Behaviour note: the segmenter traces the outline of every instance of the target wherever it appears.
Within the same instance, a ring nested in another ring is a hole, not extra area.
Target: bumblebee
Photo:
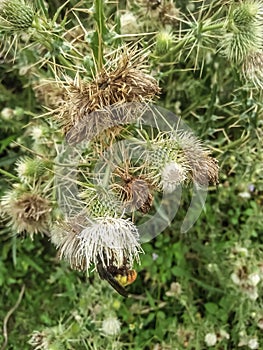
[[[107,280],[108,283],[121,295],[128,298],[128,294],[127,289],[123,288],[132,283],[136,280],[137,276],[137,272],[133,269],[129,269],[127,265],[124,265],[120,267],[119,268],[113,265],[111,265],[104,267],[101,261],[97,265],[97,270],[101,279]]]

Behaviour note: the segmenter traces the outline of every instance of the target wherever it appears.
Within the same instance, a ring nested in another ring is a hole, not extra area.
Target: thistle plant
[[[29,1],[0,1],[1,69],[3,73],[0,86],[1,155],[0,168],[1,199],[0,203],[1,233],[0,238],[5,244],[2,254],[0,283],[4,296],[9,295],[14,305],[19,305],[16,318],[31,335],[29,343],[34,349],[57,348],[79,349],[168,348],[235,348],[239,347],[260,348],[263,339],[261,333],[263,315],[260,306],[260,289],[262,282],[262,254],[260,233],[262,229],[262,155],[262,2],[258,0],[226,1],[130,1],[126,3],[106,3],[102,0],[79,2],[72,7],[72,2],[35,1],[33,8]],[[29,297],[20,304],[15,302],[14,283],[21,280],[22,275]],[[19,328],[14,327],[11,335],[17,348],[21,348]],[[127,297],[129,292],[139,294],[131,300],[122,299],[101,280],[105,280],[122,296]],[[8,329],[9,305],[5,307],[4,327]],[[42,330],[32,332],[36,324],[43,324]],[[30,312],[33,319],[26,323],[24,319]],[[41,313],[32,313],[33,308],[41,309]],[[17,277],[14,271],[12,263],[17,267]],[[7,344],[8,332],[3,332]]]
[[[33,240],[34,234],[38,233],[43,234],[49,234],[49,226],[51,222],[51,214],[52,208],[50,200],[46,197],[36,188],[27,188],[23,185],[17,184],[14,189],[8,192],[3,196],[1,204],[2,205],[1,210],[8,220],[8,225],[12,227],[12,232],[17,234],[28,233]]]

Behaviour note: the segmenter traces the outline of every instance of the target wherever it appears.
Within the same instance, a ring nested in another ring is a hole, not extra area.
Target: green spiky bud
[[[37,179],[47,173],[47,169],[50,168],[50,162],[44,160],[40,158],[33,158],[25,157],[23,158],[18,160],[17,164],[17,171],[18,175],[22,180],[26,181],[34,178]]]
[[[222,46],[223,51],[229,60],[235,64],[240,64],[245,60],[247,56],[251,55],[257,52],[261,49],[263,37],[263,5],[261,1],[253,0],[248,0],[239,4],[235,4],[230,11],[227,19],[228,23],[227,27],[228,31],[224,39]]]
[[[10,31],[15,31],[28,29],[32,25],[34,14],[33,8],[28,4],[22,0],[0,0],[0,29]]]
[[[151,180],[152,184],[158,186],[156,187],[169,193],[173,192],[177,187],[179,185],[185,181],[187,177],[188,166],[181,148],[179,144],[176,140],[170,139],[163,139],[155,143],[152,150],[149,153],[147,158],[149,173],[149,179]]]
[[[173,40],[173,36],[170,32],[166,30],[163,30],[159,32],[156,37],[156,51],[157,55],[163,55],[168,52],[172,44]]]
[[[232,19],[233,26],[234,24],[238,30],[245,30],[249,27],[248,26],[256,24],[257,26],[257,21],[261,20],[260,16],[262,15],[262,3],[261,3],[257,1],[246,1],[242,3],[240,3],[238,7],[234,8],[230,14],[230,18]]]

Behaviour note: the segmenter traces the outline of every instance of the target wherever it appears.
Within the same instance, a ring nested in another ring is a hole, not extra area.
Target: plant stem
[[[1,173],[6,176],[16,180],[17,181],[20,179],[16,176],[0,168],[0,173]]]

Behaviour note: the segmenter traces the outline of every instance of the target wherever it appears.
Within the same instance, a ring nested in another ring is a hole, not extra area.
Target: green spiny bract
[[[246,57],[259,51],[262,47],[263,33],[262,29],[263,23],[262,11],[263,7],[261,1],[247,1],[233,6],[229,13],[227,20],[227,32],[224,38],[224,41],[221,47],[224,53],[231,62],[235,64],[241,64],[246,58]]]
[[[0,29],[8,31],[17,31],[27,29],[32,25],[34,14],[33,8],[28,4],[23,1],[13,0],[10,1],[4,0],[0,3]]]

